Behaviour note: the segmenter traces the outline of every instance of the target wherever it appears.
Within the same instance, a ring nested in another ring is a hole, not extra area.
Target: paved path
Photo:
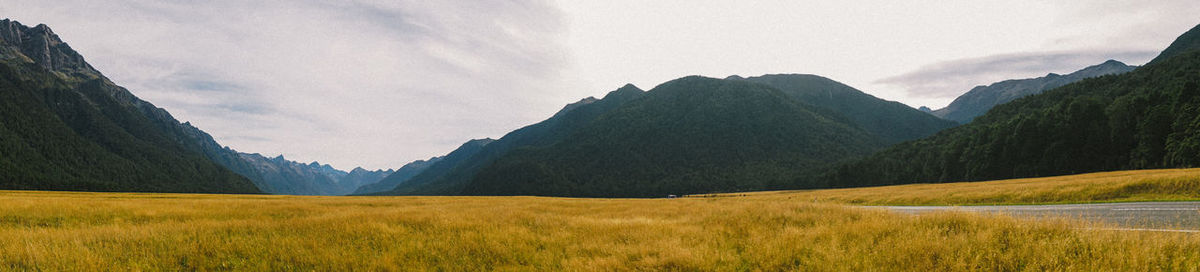
[[[1116,230],[1130,230],[1153,231],[1179,230],[1200,233],[1200,202],[1134,202],[1132,203],[1074,204],[1050,205],[1015,205],[993,206],[881,206],[885,208],[902,213],[917,214],[926,212],[954,210],[1003,214],[1016,217],[1031,217],[1035,218],[1056,217],[1061,217],[1109,223],[1117,226]]]

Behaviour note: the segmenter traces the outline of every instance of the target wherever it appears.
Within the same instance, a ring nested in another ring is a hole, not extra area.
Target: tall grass
[[[1200,263],[1200,236],[1183,233],[1154,233],[1083,230],[1081,223],[1061,221],[1031,221],[963,213],[937,213],[912,217],[879,210],[761,196],[736,198],[638,199],[574,199],[519,197],[318,197],[34,192],[0,192],[0,270],[282,270],[286,271],[419,270],[473,271],[481,270],[610,271],[633,270],[691,271],[702,270],[735,271],[875,271],[880,270],[935,271],[979,270],[1026,271],[1062,270],[1195,271]]]
[[[1141,170],[1108,172],[1052,177],[936,184],[919,184],[841,189],[760,192],[735,194],[711,195],[716,197],[733,196],[753,196],[764,199],[787,200],[801,200],[868,205],[957,205],[1012,204],[1079,203],[1105,202],[1200,200],[1200,168],[1184,169]]]

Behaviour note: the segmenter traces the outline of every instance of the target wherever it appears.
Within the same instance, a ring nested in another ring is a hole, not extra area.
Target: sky
[[[334,1],[32,0],[0,0],[0,15],[30,25],[44,23],[115,83],[211,134],[220,143],[241,151],[305,162],[317,161],[347,170],[359,166],[370,169],[397,168],[410,161],[444,155],[469,139],[502,137],[507,132],[546,119],[564,105],[589,96],[599,97],[629,82],[647,90],[668,80],[690,75],[717,77],[789,73],[815,74],[834,79],[881,98],[938,109],[975,86],[1008,79],[1067,73],[1111,59],[1138,66],[1150,60],[1176,37],[1199,23],[1200,6],[1189,0],[1143,1],[710,1],[558,0],[466,1]]]

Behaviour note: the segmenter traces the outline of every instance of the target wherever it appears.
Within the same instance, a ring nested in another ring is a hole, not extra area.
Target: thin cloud
[[[974,87],[1009,79],[1039,77],[1051,73],[1065,74],[1112,59],[1129,63],[1140,63],[1153,57],[1158,52],[1139,50],[1125,50],[1112,52],[1090,51],[1076,51],[1021,53],[997,55],[940,62],[924,66],[914,71],[876,81],[875,83],[894,86],[907,90],[909,96],[927,98],[951,98],[962,94]]]

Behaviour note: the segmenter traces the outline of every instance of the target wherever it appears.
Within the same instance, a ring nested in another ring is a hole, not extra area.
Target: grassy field
[[[963,205],[1018,204],[1080,203],[1148,201],[1200,201],[1200,168],[1187,169],[1138,170],[1094,173],[1065,176],[992,181],[933,184],[918,184],[861,188],[763,192],[705,195],[697,195],[693,197],[722,197],[751,196],[761,199],[786,200],[805,200],[813,202],[854,204],[859,205]]]
[[[742,271],[848,271],[897,270],[920,271],[1042,271],[1046,270],[1125,271],[1196,270],[1200,260],[1200,234],[1088,230],[1088,224],[1062,221],[1031,221],[963,213],[936,213],[911,217],[882,210],[783,198],[778,193],[743,197],[664,199],[575,199],[519,197],[317,197],[0,191],[0,270],[281,270],[285,271],[422,270],[472,271],[481,270],[613,271],[636,270],[692,271],[697,270]]]

